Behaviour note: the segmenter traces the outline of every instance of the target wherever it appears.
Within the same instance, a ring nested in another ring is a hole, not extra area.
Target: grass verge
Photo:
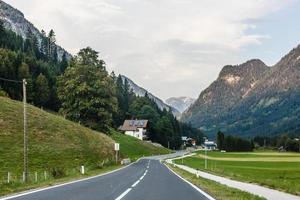
[[[117,169],[121,167],[120,165],[113,165],[111,166],[107,166],[107,167],[86,172],[84,176],[79,173],[75,174],[61,178],[55,179],[56,178],[51,178],[45,181],[37,182],[30,182],[26,184],[25,184],[18,182],[14,182],[2,184],[0,184],[0,196],[2,196],[23,191],[32,189],[48,187],[48,186],[52,186],[69,182],[89,177],[103,174]]]
[[[183,160],[184,165],[214,174],[245,182],[254,183],[293,194],[300,195],[300,161],[299,163],[300,154],[290,153],[266,152],[233,153],[208,152],[207,161],[207,169],[205,169],[205,157],[204,152],[198,152],[198,155],[192,157],[188,157]],[[181,159],[174,162],[181,164],[182,160]]]
[[[231,188],[225,185],[216,182],[211,180],[205,179],[200,177],[198,178],[194,175],[190,173],[178,168],[168,164],[168,168],[169,167],[179,175],[195,185],[213,197],[218,200],[265,200],[265,198],[260,197],[240,190],[233,188]]]

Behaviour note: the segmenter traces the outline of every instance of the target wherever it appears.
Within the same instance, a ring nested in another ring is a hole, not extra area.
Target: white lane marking
[[[199,188],[190,182],[186,180],[175,172],[168,166],[165,164],[166,167],[174,174],[182,180],[187,183],[191,186],[196,190],[206,197],[210,200],[215,200],[215,199],[205,192],[203,191]]]
[[[133,188],[134,187],[141,181],[139,180],[137,180],[131,187]]]
[[[140,179],[138,180],[129,188],[118,197],[114,200],[120,200],[125,196],[135,187],[136,187],[145,176],[148,172],[148,170],[145,170],[145,171],[142,177],[138,178]]]
[[[108,172],[98,175],[86,178],[73,181],[65,183],[52,186],[44,188],[31,190],[27,191],[17,194],[9,196],[4,197],[0,197],[0,200],[7,200],[19,197],[24,196],[35,193],[47,190],[53,189],[59,187],[68,185],[80,182],[85,181],[96,178],[103,176],[108,175],[113,173],[124,169],[134,164],[135,163],[139,162],[142,158],[141,158],[136,161],[124,167]]]
[[[148,170],[146,170],[143,175],[144,176],[147,174]]]
[[[128,188],[125,192],[123,192],[120,196],[115,199],[116,200],[120,200],[132,190],[132,188]]]

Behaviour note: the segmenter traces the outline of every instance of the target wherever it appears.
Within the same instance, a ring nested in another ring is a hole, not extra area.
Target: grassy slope
[[[122,158],[128,157],[134,160],[142,156],[148,156],[160,154],[166,154],[171,152],[171,151],[165,148],[161,147],[157,147],[153,145],[150,143],[144,142],[133,137],[128,136],[117,132],[112,130],[112,137],[116,142],[120,143],[120,153]]]
[[[29,169],[31,182],[23,185],[20,181],[22,177],[23,165],[23,103],[2,97],[0,97],[0,195],[23,190],[47,185],[82,177],[79,172],[79,166],[83,164],[86,166],[87,177],[88,176],[114,169],[118,166],[111,166],[102,169],[102,164],[110,165],[115,155],[113,149],[114,139],[121,144],[121,155],[123,158],[128,157],[135,159],[144,155],[161,154],[169,153],[170,151],[164,148],[160,148],[145,142],[140,141],[134,138],[113,131],[112,139],[104,134],[94,131],[67,120],[58,115],[49,113],[28,104],[28,122],[29,144]],[[44,171],[51,172],[55,167],[65,172],[64,177],[57,180],[50,177],[45,181],[43,177]],[[9,184],[3,184],[7,178],[7,172],[11,173],[13,183]],[[34,182],[34,174],[37,171],[39,175],[39,182]]]
[[[177,173],[184,178],[200,188],[207,193],[214,197],[215,199],[220,200],[238,200],[236,199],[243,200],[263,200],[264,198],[236,189],[228,187],[228,186],[206,179],[200,177],[198,178],[194,175],[176,167],[172,167],[171,165],[168,166],[171,168]]]
[[[257,183],[272,188],[295,194],[300,195],[300,161],[299,163],[300,154],[282,153],[263,153],[265,152],[257,153],[230,153],[208,152],[208,171],[220,175],[243,181]],[[184,164],[199,169],[204,170],[204,162],[203,155],[199,155],[197,156],[184,159]],[[176,161],[180,164],[182,161]],[[247,157],[250,161],[245,160]],[[228,159],[232,158],[232,160]]]
[[[95,166],[99,162],[113,158],[113,140],[104,134],[96,132],[69,121],[59,116],[48,113],[32,106],[28,106],[28,122],[29,144],[29,171],[47,170],[56,167],[64,169],[77,167],[84,163],[87,166]],[[0,97],[0,174],[7,173],[7,171],[20,173],[23,169],[23,122],[22,103],[5,98]]]

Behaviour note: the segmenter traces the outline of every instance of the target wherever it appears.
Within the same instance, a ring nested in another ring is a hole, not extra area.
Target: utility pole
[[[22,84],[23,82],[23,113],[24,125],[23,129],[24,133],[23,140],[24,138],[24,176],[24,181],[27,182],[28,182],[28,143],[27,126],[27,118],[26,101],[26,83],[27,85],[26,79],[23,79]]]
[[[26,101],[26,86],[27,84],[26,79],[21,80],[23,81],[9,79],[0,77],[1,82],[2,81],[5,81],[13,83],[18,83],[18,84],[22,83],[23,87],[23,134],[24,156],[24,161],[23,166],[24,164],[23,178],[24,182],[27,182],[28,180],[28,143],[27,126],[27,120]]]

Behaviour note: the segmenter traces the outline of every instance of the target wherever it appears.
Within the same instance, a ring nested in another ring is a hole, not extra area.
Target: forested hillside
[[[75,122],[79,122],[85,126],[95,130],[102,131],[108,134],[111,127],[117,128],[122,124],[125,119],[141,118],[149,120],[149,126],[148,133],[151,141],[160,143],[166,147],[168,146],[173,149],[178,149],[181,145],[181,135],[196,138],[199,144],[203,139],[203,133],[187,124],[182,124],[175,118],[171,112],[160,108],[157,105],[147,94],[143,97],[136,96],[131,89],[127,81],[123,81],[121,76],[116,77],[114,73],[109,74],[106,68],[105,62],[99,58],[99,53],[89,47],[83,49],[75,56],[69,60],[67,55],[63,55],[60,61],[57,56],[55,34],[52,29],[48,35],[44,34],[43,40],[40,46],[34,34],[29,34],[25,39],[10,30],[5,29],[2,22],[0,24],[0,78],[0,88],[10,97],[16,100],[22,100],[22,85],[17,82],[7,82],[2,78],[11,80],[20,81],[25,78],[27,81],[27,100],[30,104],[60,113],[63,116]]]
[[[283,134],[287,134],[298,137],[300,132],[300,124],[299,120],[300,112],[300,46],[297,46],[286,55],[275,65],[271,67],[266,66],[262,61],[256,59],[248,61],[240,65],[232,66],[225,66],[220,73],[218,79],[202,92],[196,101],[183,115],[182,120],[186,122],[190,122],[193,126],[201,129],[212,137],[219,131],[229,134],[252,138],[256,136],[268,136],[270,137]]]

